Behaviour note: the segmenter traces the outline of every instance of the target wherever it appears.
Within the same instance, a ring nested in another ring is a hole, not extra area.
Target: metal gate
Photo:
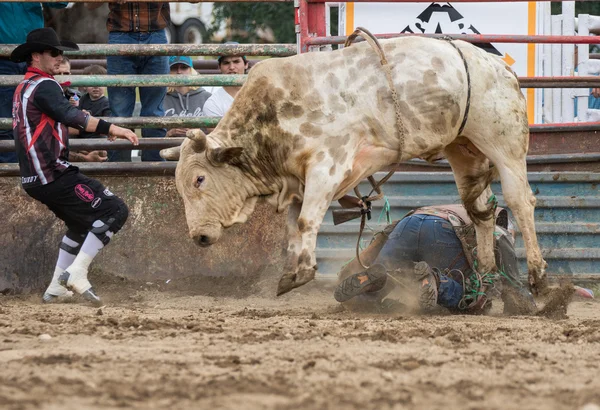
[[[547,273],[572,275],[581,280],[600,279],[600,177],[600,173],[558,172],[533,172],[529,174],[529,183],[537,199],[535,214],[536,228],[542,253],[548,264]],[[386,184],[384,188],[390,208],[391,220],[399,219],[412,209],[428,205],[461,203],[452,173],[445,172],[401,172],[394,175]],[[321,227],[317,241],[318,272],[324,276],[332,276],[347,262],[354,258],[359,223],[355,221],[336,226],[332,223],[331,210],[339,209],[339,205],[332,204]],[[363,246],[367,244],[373,232],[381,231],[386,224],[383,209],[383,200],[374,205],[372,220],[365,231]],[[519,234],[516,244],[522,272],[526,272],[525,254],[522,241]],[[501,192],[499,183],[493,183],[492,190],[497,194]],[[361,192],[368,192],[369,186],[363,182]],[[500,206],[505,206],[502,195],[498,195]]]

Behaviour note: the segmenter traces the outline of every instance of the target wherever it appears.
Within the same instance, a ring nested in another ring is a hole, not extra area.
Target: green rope
[[[489,198],[487,202],[488,204],[493,203],[492,208],[495,213],[496,210],[498,205],[498,201],[495,195],[496,194],[492,194]]]
[[[379,222],[380,224],[385,212],[386,221],[388,225],[391,224],[390,210],[391,208],[387,196],[384,196],[384,205],[378,219],[378,224]]]

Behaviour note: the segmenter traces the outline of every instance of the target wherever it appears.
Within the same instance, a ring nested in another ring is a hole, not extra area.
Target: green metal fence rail
[[[165,162],[117,162],[91,163],[79,162],[75,163],[81,170],[92,175],[112,175],[125,176],[148,175],[174,175],[177,162],[172,160]],[[585,162],[600,162],[600,153],[593,153],[589,154],[567,154],[533,155],[527,157],[527,165],[544,164],[553,164]],[[91,141],[86,144],[71,144],[71,148],[75,150],[80,149],[86,150],[103,149],[128,150],[132,148],[130,142],[121,141],[110,143],[104,140],[96,142]],[[151,149],[160,149],[181,144],[181,139],[158,139],[151,141],[153,139],[145,139],[140,141],[140,147]],[[0,164],[0,177],[15,177],[20,175],[19,164]],[[433,166],[451,169],[447,161],[440,161],[435,164],[430,164],[423,160],[415,159],[401,163],[406,165]],[[6,141],[2,141],[0,145],[0,152],[6,150]]]
[[[170,75],[89,75],[57,76],[56,79],[60,82],[71,81],[71,87],[127,87],[152,86],[156,87],[175,86],[239,86],[243,85],[246,79],[247,75],[227,75],[223,74],[209,75]],[[0,87],[11,86],[17,86],[23,79],[23,75],[5,75],[0,78]],[[600,80],[597,85],[600,86]]]
[[[234,55],[257,56],[268,56],[283,57],[297,54],[297,44],[161,44],[139,45],[107,44],[79,44],[80,50],[76,51],[70,51],[63,53],[69,57],[94,57],[117,56],[170,56],[174,55],[197,56],[229,56]],[[19,45],[14,44],[4,44],[0,46],[0,57],[9,57],[13,49]]]
[[[206,127],[215,128],[222,117],[99,117],[114,124],[131,128],[195,128]],[[530,125],[530,133],[534,134],[539,133],[554,133],[571,131],[586,132],[600,132],[600,122],[591,122],[589,123],[544,124],[538,124]],[[12,119],[8,118],[0,118],[0,129],[12,129]]]
[[[195,128],[206,127],[215,128],[222,117],[129,117],[99,117],[114,124],[130,128]],[[12,129],[12,119],[8,118],[0,118],[0,129]]]
[[[89,86],[106,87],[127,87],[152,86],[156,87],[173,86],[242,86],[245,82],[248,75],[234,75],[214,74],[212,75],[83,75],[57,76],[56,79],[60,82],[70,81],[73,87]],[[591,88],[600,87],[600,76],[587,76],[583,77],[519,77],[521,88]],[[9,86],[16,86],[23,80],[23,76],[17,75],[5,75],[0,78],[0,87]]]

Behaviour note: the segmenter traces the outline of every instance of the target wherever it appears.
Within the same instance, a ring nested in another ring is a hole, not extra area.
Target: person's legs
[[[113,227],[114,217],[110,217],[106,222],[100,219],[94,222],[91,230],[87,235],[83,243],[79,252],[72,262],[59,277],[59,283],[67,289],[72,289],[78,293],[83,295],[88,301],[95,302],[101,302],[93,289],[91,284],[88,279],[88,272],[90,264],[104,246],[108,244],[115,232]],[[115,212],[124,214],[124,219],[127,219],[127,208]]]
[[[12,103],[13,97],[16,87],[0,87],[0,118],[12,118]],[[0,60],[0,76],[7,75],[20,75],[24,74],[26,68],[24,63],[16,63],[6,60]],[[15,152],[2,152],[0,155],[0,163],[14,163],[19,161]],[[13,129],[7,129],[5,130],[0,130],[0,140],[13,140]]]
[[[70,297],[73,293],[69,291],[59,283],[59,277],[63,274],[67,267],[71,265],[81,248],[85,235],[79,234],[69,230],[62,239],[59,250],[59,253],[53,277],[50,284],[43,295],[43,302],[51,302],[62,297]]]
[[[461,241],[457,236],[451,223],[440,217],[429,215],[423,215],[423,221],[419,233],[416,246],[419,248],[414,257],[419,261],[425,261],[432,267],[438,268],[442,271],[446,270],[449,271],[455,269],[466,272],[470,267],[464,253]]]
[[[88,272],[90,264],[98,254],[110,241],[114,234],[120,230],[128,218],[128,209],[124,202],[109,191],[99,182],[90,178],[85,177],[88,186],[94,194],[95,198],[92,203],[98,199],[97,212],[92,215],[88,214],[85,218],[97,218],[92,223],[79,252],[71,264],[59,278],[60,284],[68,289],[71,289],[82,295],[89,301],[100,304],[100,300],[88,279]]]
[[[462,245],[451,224],[443,218],[427,215],[423,219],[418,239],[418,251],[415,259],[424,262],[432,268],[438,268],[432,271],[437,283],[437,303],[441,306],[451,309],[457,309],[460,301],[464,295],[462,285],[451,277],[442,272],[446,271],[459,270],[464,273],[470,270],[469,264],[464,254]],[[428,292],[428,286],[424,286],[424,279],[421,285],[422,294]]]
[[[141,111],[140,115],[143,117],[164,117],[163,101],[166,94],[166,87],[139,87],[141,106]],[[164,75],[169,74],[168,56],[148,56],[141,59],[141,65],[139,74],[150,75]],[[167,44],[166,34],[164,30],[144,34],[140,39],[140,44]],[[150,129],[146,128],[142,130],[142,138],[163,138],[166,134],[166,129],[162,128],[156,129]],[[144,150],[142,153],[142,161],[164,161],[159,154],[159,150]]]
[[[450,223],[440,217],[427,215],[415,214],[405,218],[398,223],[390,235],[374,262],[373,267],[383,266],[387,271],[392,272],[396,275],[413,275],[419,282],[419,297],[421,307],[426,311],[432,310],[437,305],[456,310],[463,295],[462,285],[451,277],[441,273],[442,270],[460,269],[463,273],[469,270],[469,265],[463,252],[461,243]],[[351,276],[345,281],[341,283],[339,288],[345,284],[346,289],[355,289],[354,296],[358,295],[363,303],[369,302],[378,303],[396,287],[394,281],[388,280],[381,284],[380,275],[375,275],[373,280],[367,279],[363,282],[366,286],[359,287],[357,281],[362,275],[368,278],[369,270]],[[370,282],[377,283],[374,287]]]
[[[111,112],[111,117],[131,117],[134,110],[136,99],[135,87],[108,87],[108,95]],[[133,56],[107,56],[107,74],[112,75],[127,75],[138,74],[139,61],[139,57]],[[109,44],[138,44],[135,33],[117,32],[111,32],[109,35]],[[127,150],[112,150],[108,152],[108,161],[131,162],[131,151]]]
[[[119,231],[128,217],[128,209],[122,200],[113,194],[98,181],[87,177],[77,171],[69,171],[65,175],[48,185],[27,190],[28,194],[43,203],[74,232],[84,232],[84,239],[80,242],[71,237],[72,242],[65,241],[67,246],[75,248],[78,242],[82,244],[75,257],[75,249],[70,249],[68,253],[72,256],[64,255],[64,259],[59,258],[58,269],[62,269],[68,264],[62,273],[58,274],[58,280],[59,284],[82,295],[85,299],[94,303],[100,302],[87,277],[89,265],[102,248],[109,242],[114,233]]]

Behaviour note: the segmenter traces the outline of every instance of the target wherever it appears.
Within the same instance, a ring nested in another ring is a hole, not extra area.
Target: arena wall
[[[272,266],[280,266],[285,245],[285,215],[276,213],[267,203],[259,203],[256,210],[247,223],[227,230],[220,242],[207,249],[196,246],[189,237],[182,203],[175,187],[173,176],[109,177],[97,176],[114,193],[122,197],[129,206],[130,216],[124,228],[101,253],[92,266],[109,274],[150,281],[159,279],[164,280],[181,278],[193,275],[207,275],[214,276],[229,275],[246,276],[260,273]],[[60,239],[66,230],[64,223],[57,218],[44,206],[27,196],[20,186],[18,177],[0,178],[0,212],[3,222],[0,237],[0,293],[26,293],[43,289],[50,281],[56,260]]]

